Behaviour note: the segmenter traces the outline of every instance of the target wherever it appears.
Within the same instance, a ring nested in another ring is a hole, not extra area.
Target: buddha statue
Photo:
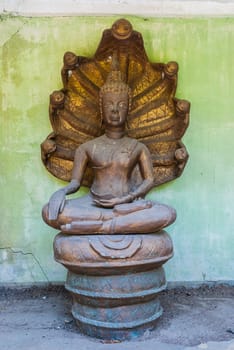
[[[101,87],[99,95],[100,99],[100,109],[105,131],[103,135],[82,144],[76,149],[71,179],[69,184],[52,195],[47,205],[43,209],[43,219],[47,224],[68,234],[107,234],[150,233],[156,232],[173,223],[176,217],[175,210],[167,206],[144,198],[154,185],[154,176],[150,153],[147,147],[142,143],[125,135],[125,128],[132,101],[131,90],[123,80],[116,62],[114,66],[108,75],[105,84]],[[66,199],[66,195],[72,194],[79,190],[87,165],[94,170],[94,180],[87,195],[77,199]],[[140,171],[142,180],[139,184],[134,179],[134,171],[137,166]]]
[[[110,340],[123,340],[135,338],[154,326],[162,313],[159,297],[159,293],[166,288],[166,280],[163,266],[173,255],[173,246],[171,238],[163,228],[173,223],[176,217],[175,210],[168,206],[145,198],[146,194],[154,187],[176,178],[181,175],[188,159],[188,154],[181,140],[188,125],[190,102],[175,97],[177,82],[178,64],[173,61],[166,63],[151,63],[148,59],[141,34],[133,29],[131,23],[125,19],[118,19],[111,28],[104,31],[98,47],[93,57],[78,56],[70,52],[65,53],[63,66],[61,72],[63,88],[50,94],[49,116],[53,130],[41,145],[42,160],[47,170],[60,179],[68,181],[68,185],[55,192],[43,208],[42,215],[45,223],[61,231],[55,236],[53,247],[55,260],[68,269],[65,287],[72,295],[72,313],[80,331],[94,337]],[[79,191],[80,186],[89,186],[89,193],[83,197],[69,199],[67,196]]]

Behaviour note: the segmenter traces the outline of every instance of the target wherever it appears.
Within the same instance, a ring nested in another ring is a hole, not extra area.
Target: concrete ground
[[[197,349],[220,350],[234,350],[234,287],[228,286],[221,286],[211,287],[205,286],[195,289],[175,288],[161,293],[160,298],[164,311],[163,316],[158,320],[157,327],[151,331],[146,331],[144,335],[136,340],[121,342],[107,342],[90,338],[80,333],[70,313],[71,305],[70,297],[63,287],[55,287],[19,289],[0,288],[0,350],[14,350],[18,349],[27,350],[60,350],[64,349],[71,350],[77,349],[84,350],[156,350],[193,350]]]

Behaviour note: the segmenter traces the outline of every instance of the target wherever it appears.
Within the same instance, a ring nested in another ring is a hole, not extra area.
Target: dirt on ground
[[[154,339],[158,342],[188,346],[192,346],[212,341],[226,341],[234,339],[234,287],[226,285],[219,285],[214,287],[204,286],[192,289],[180,288],[171,289],[160,293],[160,300],[164,310],[162,317],[158,320],[156,328],[150,331],[146,331],[139,341]],[[62,286],[49,286],[45,288],[34,287],[17,289],[11,288],[0,288],[0,337],[6,342],[14,336],[19,339],[24,336],[25,341],[30,338],[30,332],[40,332],[40,336],[45,340],[50,338],[54,333],[58,335],[64,335],[65,339],[75,334],[79,334],[81,338],[86,336],[80,334],[79,329],[76,324],[71,315],[71,298],[67,291]],[[100,340],[91,340],[95,342],[100,342]]]

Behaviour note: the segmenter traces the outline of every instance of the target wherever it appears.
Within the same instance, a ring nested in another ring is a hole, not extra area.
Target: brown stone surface
[[[115,274],[119,274],[125,271],[143,271],[152,268],[160,267],[164,263],[173,256],[173,248],[171,238],[164,230],[156,234],[138,235],[104,235],[86,236],[72,235],[68,236],[61,233],[56,236],[54,242],[54,249],[55,259],[74,272],[81,273],[93,273],[96,275]]]

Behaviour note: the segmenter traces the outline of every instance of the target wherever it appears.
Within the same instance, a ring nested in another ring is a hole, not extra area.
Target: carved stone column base
[[[118,275],[100,276],[93,276],[81,275],[69,272],[67,277],[66,288],[72,293],[73,301],[72,313],[80,329],[85,333],[91,336],[106,339],[115,339],[119,340],[126,339],[130,339],[138,336],[147,329],[153,326],[158,317],[162,315],[162,308],[158,299],[157,293],[166,287],[163,268],[157,268],[150,271]]]
[[[71,236],[60,234],[56,236],[54,243],[55,259],[68,268],[67,280],[65,286],[71,293],[73,297],[72,313],[81,331],[89,336],[111,340],[118,340],[131,339],[140,335],[147,329],[154,327],[158,318],[163,313],[158,297],[158,293],[166,288],[165,274],[162,265],[174,254],[171,240],[165,230],[154,234],[119,235]]]

